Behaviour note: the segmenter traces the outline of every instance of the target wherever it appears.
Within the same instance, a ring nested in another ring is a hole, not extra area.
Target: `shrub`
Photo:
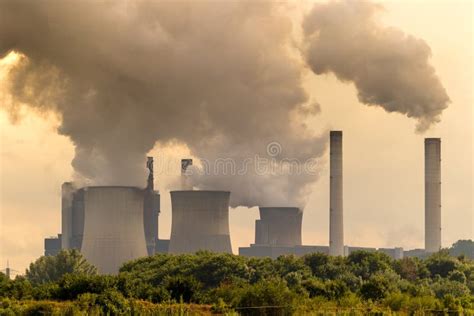
[[[202,285],[193,277],[174,276],[166,278],[164,287],[169,293],[172,299],[176,301],[190,302],[192,301],[197,302],[199,295],[199,291]]]

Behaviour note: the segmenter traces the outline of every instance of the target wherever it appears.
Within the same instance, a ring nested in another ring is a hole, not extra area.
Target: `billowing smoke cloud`
[[[12,103],[4,104],[13,114],[23,103],[39,111],[54,111],[62,120],[58,132],[69,137],[75,145],[75,157],[72,164],[78,176],[94,184],[143,185],[146,177],[144,167],[145,155],[157,143],[179,142],[187,144],[194,155],[208,162],[211,173],[192,177],[198,188],[232,190],[232,205],[301,204],[306,187],[317,178],[313,162],[309,165],[310,173],[302,169],[289,175],[270,169],[262,174],[268,166],[280,165],[285,156],[291,158],[285,165],[292,167],[324,153],[325,141],[309,134],[305,127],[291,119],[301,113],[314,112],[318,109],[308,105],[308,98],[301,84],[303,67],[300,60],[294,59],[291,46],[291,20],[282,13],[280,6],[269,2],[135,1],[26,1],[0,0],[0,57],[14,50],[25,56],[10,74],[10,92],[13,97]],[[232,159],[235,169],[212,173],[226,157]],[[261,167],[247,161],[257,156],[269,159]],[[267,147],[272,141],[277,150]]]
[[[201,173],[194,169],[191,179],[195,187],[202,189],[222,189],[232,191],[232,205],[303,205],[307,186],[317,179],[318,167],[314,160],[324,152],[327,135],[318,138],[309,132],[300,118],[318,113],[319,105],[309,99],[302,86],[303,63],[292,44],[292,22],[282,5],[270,2],[134,1],[28,1],[4,0],[0,3],[0,57],[14,50],[25,57],[10,73],[8,90],[13,99],[3,104],[14,116],[23,103],[40,112],[56,112],[61,120],[58,132],[69,137],[75,145],[74,169],[81,180],[98,185],[144,185],[146,176],[144,167],[145,157],[157,142],[163,146],[172,143],[186,144],[194,156],[203,159]],[[333,72],[341,80],[355,82],[361,102],[417,118],[421,131],[438,120],[449,99],[428,61],[431,49],[423,42],[394,29],[379,26],[373,18],[379,7],[365,1],[316,4],[304,21],[305,57],[315,74]]]
[[[433,68],[428,62],[431,52],[429,46],[422,40],[405,34],[400,30],[379,25],[375,19],[376,14],[382,7],[371,2],[346,0],[315,5],[304,21],[304,32],[307,48],[305,54],[310,67],[316,74],[333,73],[341,80],[353,82],[357,88],[359,100],[364,104],[381,106],[388,112],[398,112],[418,120],[417,130],[424,131],[433,123],[437,122],[443,110],[447,107],[449,97],[437,77]]]

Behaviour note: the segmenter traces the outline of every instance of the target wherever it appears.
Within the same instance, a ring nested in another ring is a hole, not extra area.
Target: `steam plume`
[[[365,1],[353,1],[347,0],[330,2],[325,4],[316,4],[304,21],[304,32],[307,45],[305,54],[310,67],[316,74],[333,73],[341,80],[353,82],[357,88],[359,100],[364,104],[381,106],[388,112],[398,112],[418,120],[417,131],[424,131],[432,124],[438,121],[442,112],[447,106],[449,98],[428,60],[431,54],[429,46],[423,41],[394,28],[384,27],[378,24],[375,19],[376,13],[381,10],[381,6]]]
[[[305,164],[310,159],[320,157],[324,151],[326,137],[320,138],[309,133],[298,117],[317,113],[319,105],[310,103],[302,85],[303,61],[297,58],[292,43],[292,24],[282,5],[270,2],[136,1],[113,1],[107,2],[2,0],[0,4],[0,57],[16,50],[25,57],[9,74],[9,88],[13,101],[2,105],[15,114],[22,103],[36,110],[57,113],[62,121],[58,132],[69,137],[75,146],[75,157],[72,163],[78,177],[97,185],[145,185],[145,155],[158,142],[163,145],[176,142],[187,144],[193,155],[203,159],[208,173],[193,173],[192,182],[200,189],[223,189],[232,191],[231,205],[303,205],[306,188],[318,178],[312,161],[308,171]],[[379,6],[366,2],[346,2],[317,3],[304,22],[307,61],[316,74],[332,72],[341,80],[354,82],[359,92],[359,99],[366,104],[382,106],[386,110],[399,112],[418,119],[420,131],[438,120],[449,99],[428,61],[431,49],[423,42],[394,29],[381,27],[373,19]],[[285,168],[297,166],[299,172],[272,172],[284,162]],[[270,159],[262,166],[255,166],[257,157]],[[223,159],[234,165],[218,170]],[[267,144],[277,144],[277,152],[268,150]]]
[[[280,12],[280,5],[264,2],[204,2],[110,1],[104,2],[74,1],[16,1],[0,0],[0,57],[14,50],[26,56],[10,75],[10,90],[14,101],[8,105],[13,113],[22,102],[40,111],[55,111],[62,120],[58,132],[69,137],[75,145],[75,157],[72,163],[77,175],[94,184],[143,185],[146,177],[144,167],[145,156],[157,141],[163,144],[176,141],[187,144],[195,156],[206,159],[213,165],[218,157],[232,158],[237,166],[241,166],[244,160],[255,155],[266,156],[266,145],[274,140],[281,144],[284,155],[302,161],[322,155],[325,142],[308,134],[304,127],[293,124],[289,118],[309,100],[301,84],[302,62],[291,57],[291,20]],[[228,189],[232,191],[233,205],[255,205],[273,201],[272,196],[286,196],[287,203],[299,203],[305,186],[315,180],[316,175],[258,177],[254,169],[238,176],[230,174],[194,176],[195,185],[201,188]]]

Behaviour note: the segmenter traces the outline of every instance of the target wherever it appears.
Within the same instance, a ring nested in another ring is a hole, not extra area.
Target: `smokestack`
[[[172,213],[172,227],[169,248],[169,253],[193,253],[200,250],[206,250],[217,252],[232,253],[229,228],[229,206],[230,192],[226,191],[171,191]]]
[[[149,173],[147,181],[147,190],[149,191],[153,191],[154,189],[154,166],[153,168],[154,158],[152,157],[147,157],[147,161],[146,166],[149,171]]]
[[[190,184],[187,173],[187,169],[188,167],[193,165],[193,160],[191,159],[182,159],[181,162],[181,189],[184,190],[192,190],[192,186]]]
[[[438,252],[441,248],[441,138],[426,138],[425,141],[425,252]]]
[[[259,207],[260,215],[260,220],[256,220],[256,233],[255,244],[263,244],[287,246],[296,246],[302,244],[301,232],[303,211],[296,207]]]
[[[145,190],[144,199],[144,212],[143,216],[146,242],[148,255],[152,255],[155,253],[156,243],[158,239],[158,220],[160,209],[160,197],[159,193],[154,191],[154,169],[153,164],[154,160],[153,157],[147,157],[147,161],[146,166],[149,171],[147,182],[147,186]]]
[[[343,136],[342,131],[331,131],[330,134],[330,226],[329,249],[329,254],[335,256],[344,256],[344,241],[343,218]]]

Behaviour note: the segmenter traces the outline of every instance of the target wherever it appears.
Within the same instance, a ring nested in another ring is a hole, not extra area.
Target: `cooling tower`
[[[103,187],[88,187],[84,189],[84,230],[81,251],[87,260],[98,268],[100,273],[109,274],[114,274],[118,272],[119,268],[124,262],[140,257],[147,256],[147,252],[143,221],[143,211],[144,191],[134,187],[117,187],[105,186]]]
[[[169,248],[169,253],[193,253],[199,250],[207,250],[215,252],[219,252],[232,253],[231,241],[229,231],[229,204],[230,192],[222,191],[171,191],[172,213],[172,227]]]
[[[425,141],[425,252],[438,252],[441,248],[441,140],[438,138],[426,138]]]
[[[302,226],[302,211],[296,207],[259,207],[260,215],[260,220],[256,220],[256,229],[255,244],[260,244],[286,246],[296,246],[302,244],[301,230]]]
[[[330,134],[330,227],[329,250],[329,254],[335,256],[344,256],[344,241],[343,218],[343,136],[342,131],[331,131]]]

